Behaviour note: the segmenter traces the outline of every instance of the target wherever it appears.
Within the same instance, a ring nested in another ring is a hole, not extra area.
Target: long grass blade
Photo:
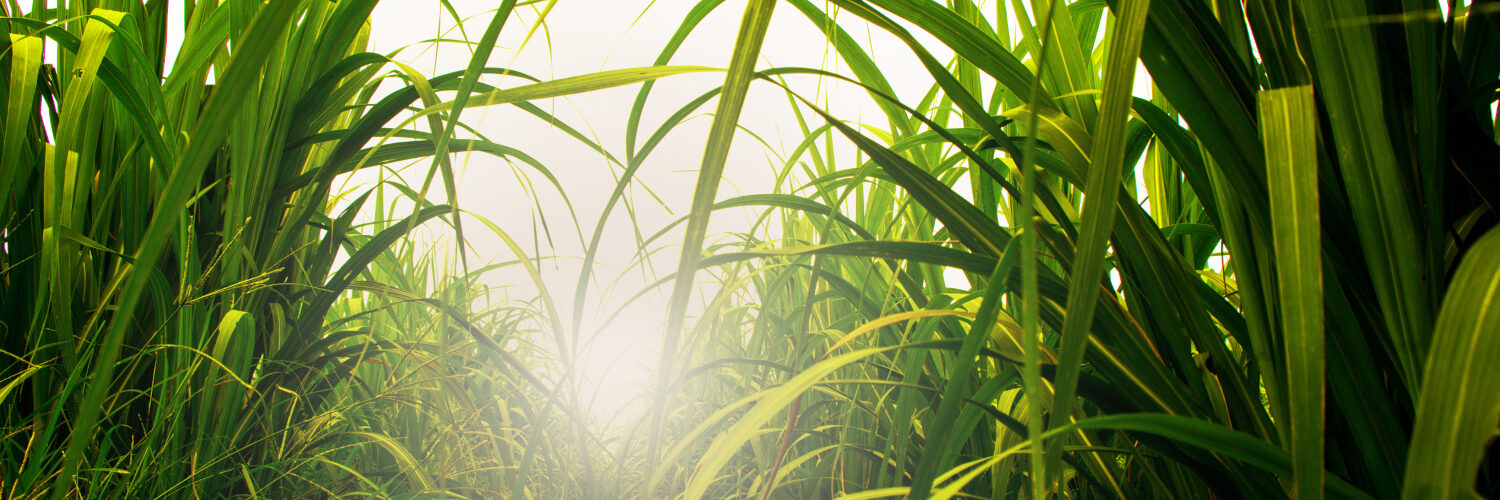
[[[685,232],[678,269],[685,270],[677,275],[668,307],[666,332],[657,375],[657,398],[652,409],[648,461],[654,460],[660,446],[662,418],[667,399],[666,389],[672,380],[673,364],[692,288],[694,270],[700,259],[711,211],[743,105],[754,75],[754,65],[762,47],[775,5],[775,0],[750,0],[743,15],[724,85],[709,133]]]
[[[1323,493],[1324,419],[1324,338],[1321,234],[1319,226],[1317,186],[1317,118],[1312,86],[1300,86],[1261,92],[1259,101],[1262,136],[1265,141],[1274,244],[1278,265],[1278,285],[1288,372],[1287,389],[1290,436],[1287,442],[1294,468],[1295,499],[1321,498]]]
[[[1500,417],[1500,391],[1490,390],[1487,385],[1500,378],[1500,331],[1500,229],[1491,229],[1477,242],[1455,272],[1455,277],[1443,302],[1433,333],[1433,343],[1426,363],[1402,490],[1405,499],[1477,497],[1473,489],[1477,467],[1495,435],[1495,423]]]
[[[1118,14],[1120,20],[1114,32],[1104,78],[1103,103],[1085,188],[1086,200],[1083,208],[1077,259],[1072,271],[1066,309],[1067,316],[1062,328],[1058,377],[1055,384],[1053,410],[1048,424],[1054,428],[1066,424],[1072,417],[1076,387],[1105,269],[1105,254],[1117,211],[1116,202],[1121,191],[1128,112],[1133,102],[1132,86],[1150,0],[1132,1],[1126,0]],[[1061,462],[1061,441],[1047,445],[1048,473],[1054,475]]]

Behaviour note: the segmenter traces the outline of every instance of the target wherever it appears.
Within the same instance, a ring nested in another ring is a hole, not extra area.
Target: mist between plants
[[[588,293],[577,328],[583,337],[578,369],[595,418],[607,428],[638,416],[654,382],[671,283],[637,294],[675,270],[682,236],[680,225],[642,247],[638,244],[687,215],[716,99],[700,107],[648,157],[604,227]],[[539,118],[508,105],[465,109],[462,121],[490,140],[525,152],[550,170],[561,189],[529,165],[481,154],[454,154],[460,208],[498,224],[533,258],[564,318],[574,317],[572,298],[586,245],[623,168]],[[692,2],[600,2],[560,1],[543,17],[543,3],[518,8],[503,31],[488,65],[522,71],[545,81],[604,70],[650,66]],[[802,138],[786,92],[765,82],[753,83],[717,199],[775,191],[775,174]],[[372,16],[371,51],[390,54],[427,75],[462,69],[472,56],[450,14],[437,4],[389,2],[379,5]],[[639,84],[533,102],[618,157],[624,158],[625,124]],[[777,14],[762,52],[761,65],[843,70],[820,32],[790,10]],[[723,67],[733,43],[740,10],[727,6],[714,10],[668,64]],[[846,120],[883,119],[861,88],[834,79],[793,75],[785,80],[798,92]],[[658,80],[643,111],[639,142],[690,99],[723,84],[722,73],[705,73]],[[759,240],[774,239],[781,227],[774,216],[758,223],[755,209],[716,210],[709,226],[710,243],[739,241],[732,235],[753,233]],[[499,237],[473,221],[464,222],[470,268],[517,259]],[[539,290],[519,265],[484,273],[480,282],[497,290],[497,301],[534,301]],[[860,28],[876,57],[920,71],[920,65],[892,36]],[[483,32],[493,13],[493,2],[453,1],[469,39]],[[710,272],[700,272],[688,316],[695,317],[720,288]],[[418,236],[436,252],[452,255],[452,228],[431,223]],[[892,78],[892,84],[902,99],[920,99],[928,84],[919,78]],[[406,184],[417,187],[431,162],[424,159],[401,171]],[[347,177],[351,189],[379,181],[373,168]],[[835,156],[854,162],[857,152],[847,141],[835,144]],[[488,78],[484,82],[501,87],[525,83],[521,78]],[[427,195],[435,203],[445,202],[439,178]],[[451,256],[444,259],[454,272],[460,265]],[[789,179],[784,186],[798,186],[808,179]],[[804,119],[817,126],[816,118],[803,108]]]

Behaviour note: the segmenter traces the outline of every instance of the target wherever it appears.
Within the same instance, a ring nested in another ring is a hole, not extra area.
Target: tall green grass
[[[1415,1],[1219,2],[1188,0],[941,2],[787,0],[782,6],[816,26],[884,117],[855,124],[825,112],[782,79],[820,69],[763,68],[756,92],[788,92],[806,139],[782,165],[780,193],[721,201],[700,187],[689,224],[724,206],[764,205],[770,231],[708,257],[684,256],[684,273],[695,264],[728,265],[722,296],[682,341],[668,338],[665,371],[689,377],[660,405],[687,435],[671,446],[651,477],[657,491],[684,488],[687,497],[1092,497],[1169,498],[1454,497],[1497,491],[1489,445],[1500,413],[1481,381],[1494,376],[1497,268],[1494,260],[1496,173],[1494,13],[1490,6]],[[858,42],[860,28],[900,39],[926,70],[932,89],[918,102],[893,98],[890,69]],[[1151,98],[1132,95],[1138,64],[1152,77]],[[955,56],[945,61],[923,39],[935,39]],[[859,157],[835,156],[836,144],[853,144]],[[695,251],[702,237],[689,231],[684,248]],[[713,186],[718,172],[706,168],[700,186]]]
[[[487,62],[497,36],[517,2],[501,2],[466,69],[429,77],[387,56],[366,51],[373,0],[185,2],[184,11],[169,10],[167,2],[83,1],[5,5],[3,59],[5,117],[0,185],[4,251],[0,253],[0,305],[4,311],[0,495],[9,498],[167,498],[387,496],[590,496],[599,483],[587,467],[596,440],[573,399],[559,398],[569,379],[544,370],[561,351],[534,348],[533,326],[557,315],[525,302],[499,302],[478,279],[492,268],[533,264],[525,259],[485,265],[467,263],[450,154],[474,152],[509,158],[545,170],[526,154],[465,131],[459,111],[467,107],[515,103],[626,84],[686,71],[672,67],[617,71],[547,82]],[[186,27],[175,61],[166,61],[168,22]],[[447,251],[435,250],[416,233],[435,228],[453,236]],[[379,182],[350,186],[343,180],[356,171]]]
[[[544,81],[488,63],[518,4],[507,0],[489,15],[466,68],[430,77],[366,49],[372,0],[225,1],[168,11],[164,2],[85,1],[4,5],[4,124],[0,160],[0,305],[6,355],[0,363],[0,494],[8,498],[430,497],[983,498],[1448,498],[1500,492],[1491,449],[1500,403],[1486,385],[1500,374],[1500,236],[1492,203],[1500,195],[1494,107],[1500,46],[1493,3],[1328,0],[1323,2],[1168,0],[748,1],[719,87],[689,99],[653,95],[651,80],[715,69],[667,65],[721,0],[697,2],[651,66]],[[653,285],[672,290],[653,403],[619,435],[594,428],[579,382],[582,319],[605,226],[662,140],[716,99],[693,202],[678,224],[645,229],[640,261],[681,241],[679,266]],[[589,239],[571,303],[548,291],[535,255],[493,221],[460,209],[452,154],[472,151],[512,159],[553,180],[548,167],[465,126],[466,108],[513,104],[605,155],[620,175]],[[777,191],[726,198],[716,193],[727,161],[746,99],[785,98],[802,139],[776,166]],[[642,82],[618,156],[528,101]],[[846,70],[759,66],[772,15],[801,19],[822,33]],[[932,85],[917,101],[897,99],[885,57],[859,42],[866,28],[902,42]],[[851,123],[795,84],[810,74],[864,88],[881,121]],[[510,300],[483,285],[486,273],[516,266],[540,293],[534,300]],[[754,230],[726,237],[707,233],[714,211],[746,206],[762,214]],[[466,235],[494,232],[513,254],[495,262],[471,261]],[[186,26],[182,48],[166,73],[167,22]],[[662,124],[644,123],[646,103],[677,108]],[[1153,83],[1149,99],[1132,92],[1140,66]],[[698,280],[716,291],[693,304]],[[378,180],[346,189],[349,173]]]

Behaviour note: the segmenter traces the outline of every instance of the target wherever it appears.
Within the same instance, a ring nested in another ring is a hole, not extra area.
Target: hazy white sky
[[[600,384],[602,408],[622,407],[626,398],[643,392],[657,363],[666,288],[632,305],[611,325],[599,329],[599,321],[656,276],[626,270],[636,252],[635,229],[648,236],[687,213],[713,108],[711,103],[675,131],[644,165],[637,178],[662,199],[659,204],[641,189],[634,189],[635,221],[619,206],[610,216],[599,257],[598,281],[585,305],[584,336],[595,336],[584,358],[584,374]],[[521,42],[536,24],[545,2],[521,8],[505,27],[489,65],[513,68],[547,80],[604,70],[651,65],[694,2],[686,0],[632,1],[560,0],[524,47]],[[549,290],[567,317],[583,245],[558,194],[539,174],[488,156],[474,155],[466,163],[457,194],[463,208],[492,220],[529,249],[539,240],[542,254],[555,254],[563,258],[541,266]],[[496,142],[526,151],[553,170],[573,206],[584,238],[589,237],[618,176],[618,168],[561,132],[511,106],[464,113],[463,119]],[[737,136],[718,198],[772,191],[773,170],[782,162],[776,156],[794,147],[801,138],[786,97],[781,89],[762,83],[753,86],[740,123],[770,143],[770,151],[745,133]],[[441,37],[458,38],[452,19],[435,1],[383,2],[373,16],[371,50],[386,53],[407,46],[397,57],[430,74],[463,68],[471,55],[467,47],[454,43],[424,46],[423,41]],[[638,86],[630,86],[537,103],[623,158],[625,125]],[[824,48],[824,36],[793,8],[778,8],[758,67],[783,66],[841,69]],[[671,64],[725,67],[745,2],[728,1],[710,15],[673,58]],[[644,114],[640,141],[685,102],[723,83],[721,72],[658,80]],[[820,98],[837,114],[851,119],[880,117],[863,92],[803,77],[799,92]],[[889,67],[905,64],[919,74],[920,66],[891,36],[868,32],[876,57]],[[481,262],[513,259],[502,242],[474,224],[465,228]],[[460,14],[474,17],[464,25],[469,38],[478,39],[490,22],[494,1],[454,1]],[[520,269],[494,273],[485,281],[498,286],[514,285],[512,298],[525,300],[535,293]],[[715,215],[710,232],[746,231],[752,221],[746,212],[724,211]],[[676,232],[652,246],[669,246],[652,261],[661,275],[675,267],[681,235]],[[914,101],[926,92],[929,81],[896,75],[893,82],[899,95]],[[537,216],[547,217],[555,251],[534,230]],[[620,281],[613,291],[606,290],[617,277]]]

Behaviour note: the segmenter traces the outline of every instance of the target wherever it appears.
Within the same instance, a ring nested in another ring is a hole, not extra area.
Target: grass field
[[[1499,497],[1500,365],[1500,134],[1500,2],[1484,0],[795,0],[697,1],[651,65],[537,79],[496,46],[503,33],[533,35],[557,0],[506,1],[446,36],[469,63],[426,71],[368,50],[374,0],[40,0],[0,4],[7,33],[0,52],[0,498],[1404,498]],[[547,218],[544,234],[578,238],[580,256],[512,232],[503,215],[468,211],[458,194],[465,158],[485,155],[527,172],[528,190],[560,190],[555,167],[473,127],[476,112],[513,107],[599,154],[614,188],[599,214]],[[637,237],[633,271],[656,281],[615,295],[666,297],[649,399],[630,415],[592,414],[584,310],[614,281],[598,263],[604,232],[624,224]],[[728,195],[720,189],[732,151],[767,142],[740,117],[769,96],[790,110],[796,148],[768,153],[772,190]],[[674,223],[643,225],[631,204],[649,202],[637,174],[651,157],[691,154],[698,182]],[[621,149],[535,103],[616,87],[634,90]],[[810,68],[763,64],[774,16],[817,28],[836,64]],[[716,67],[674,65],[674,56],[718,9],[738,14],[736,41]],[[856,89],[874,114],[841,117],[809,80]],[[710,122],[697,151],[662,151],[665,138],[696,117]],[[749,232],[714,233],[709,217],[749,207],[758,218]],[[656,82],[709,74],[723,85],[692,94],[653,92]],[[872,35],[899,41],[920,72],[871,51]],[[580,261],[575,287],[548,287],[549,261]],[[504,258],[474,259],[472,240],[502,241]],[[901,100],[892,83],[917,78],[929,91]],[[519,277],[524,297],[492,285],[499,274]],[[462,22],[447,0],[432,3]]]

